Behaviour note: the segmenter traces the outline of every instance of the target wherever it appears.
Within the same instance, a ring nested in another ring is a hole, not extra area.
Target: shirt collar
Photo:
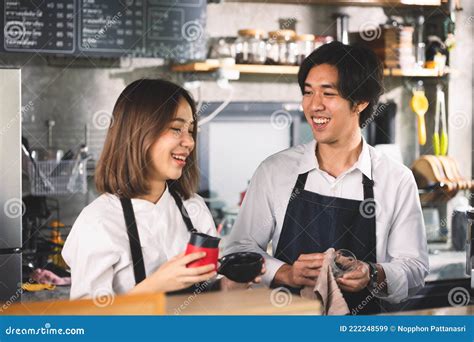
[[[142,199],[134,198],[133,197],[132,202],[134,206],[137,210],[161,210],[161,208],[166,207],[168,204],[171,196],[169,192],[169,190],[167,185],[166,183],[165,188],[165,189],[162,195],[159,200],[155,203]]]
[[[305,173],[312,170],[317,169],[319,170],[319,164],[317,159],[315,153],[317,142],[313,139],[312,141],[304,145],[304,151],[299,163],[298,172],[300,174]],[[357,161],[348,171],[355,169],[359,170],[370,179],[372,179],[372,164],[370,151],[369,146],[362,136],[362,150]]]

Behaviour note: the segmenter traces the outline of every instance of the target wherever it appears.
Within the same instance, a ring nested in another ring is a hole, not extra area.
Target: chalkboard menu
[[[4,29],[1,33],[3,42],[0,50],[4,52],[31,52],[49,54],[115,57],[123,56],[158,57],[182,61],[205,58],[206,51],[205,42],[206,0],[43,0],[5,0],[0,4]]]
[[[11,1],[5,0],[4,5],[3,15],[4,21],[4,47],[5,51],[10,51],[41,50],[46,53],[53,52],[72,53],[75,48],[76,19],[75,14],[76,10],[75,1],[71,0],[47,1],[38,1],[37,5],[32,1]]]

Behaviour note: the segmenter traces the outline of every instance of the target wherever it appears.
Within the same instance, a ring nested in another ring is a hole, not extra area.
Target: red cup
[[[207,254],[202,258],[194,261],[188,264],[187,267],[197,267],[206,265],[210,264],[214,264],[215,270],[217,270],[217,266],[219,250],[218,247],[220,239],[212,236],[201,233],[191,233],[191,236],[185,252],[186,255],[193,253],[200,252],[204,252]]]

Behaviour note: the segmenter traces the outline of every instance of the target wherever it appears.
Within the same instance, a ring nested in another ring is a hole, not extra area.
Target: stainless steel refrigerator
[[[0,69],[0,302],[16,301],[21,299],[22,263],[21,249],[22,245],[22,215],[25,209],[22,200],[21,177],[21,78],[21,71],[17,69]]]

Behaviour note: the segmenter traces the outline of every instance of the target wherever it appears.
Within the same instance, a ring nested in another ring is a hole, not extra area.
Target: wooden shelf
[[[237,64],[235,65],[223,66],[221,68],[239,71],[242,74],[248,74],[261,75],[265,74],[270,75],[297,75],[299,67],[295,66],[265,65]],[[197,62],[186,64],[174,65],[170,69],[175,72],[198,72],[206,73],[213,72],[220,68],[217,60],[209,60],[205,62]],[[384,76],[403,77],[441,77],[435,69],[412,69],[408,70],[391,68],[392,69],[384,69]]]
[[[299,67],[297,66],[264,65],[240,64],[234,64],[236,65],[223,66],[224,69],[229,69],[238,71],[243,74],[277,74],[296,75],[298,71]],[[212,72],[218,69],[219,65],[217,61],[209,61],[205,62],[197,62],[186,64],[180,65],[176,65],[172,66],[171,70],[177,72]]]
[[[444,73],[445,74],[439,74],[438,70],[434,69],[421,68],[411,69],[407,69],[392,68],[388,69],[384,69],[384,76],[403,77],[441,77],[449,73],[447,67]]]

